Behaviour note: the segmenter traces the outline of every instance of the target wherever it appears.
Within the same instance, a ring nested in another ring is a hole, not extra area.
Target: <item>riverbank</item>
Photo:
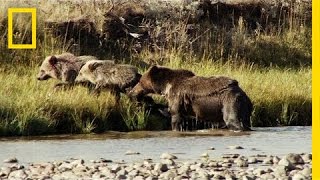
[[[18,159],[9,159],[5,161],[11,162],[0,168],[0,179],[24,179],[28,178],[33,179],[127,179],[142,180],[171,179],[175,180],[184,179],[275,179],[287,179],[298,180],[302,179],[306,180],[311,179],[312,169],[312,154],[298,154],[290,153],[283,157],[279,157],[274,155],[258,155],[247,157],[237,154],[226,154],[221,157],[210,158],[206,153],[201,155],[199,160],[195,161],[179,161],[178,156],[167,153],[163,153],[158,160],[146,159],[135,163],[117,162],[113,162],[112,159],[105,159],[101,158],[97,160],[85,161],[82,159],[70,159],[62,161],[57,161],[41,163],[32,163],[28,166],[24,166],[17,163]],[[128,155],[136,154],[134,151]],[[236,147],[228,147],[231,148],[238,148]]]
[[[128,97],[122,95],[120,102],[116,105],[114,97],[107,92],[104,92],[98,97],[89,94],[87,90],[83,87],[76,87],[70,90],[56,92],[52,89],[56,81],[52,80],[44,82],[40,82],[35,79],[38,69],[37,67],[34,68],[22,68],[18,71],[10,72],[5,71],[0,73],[0,80],[2,84],[0,91],[0,119],[0,136],[29,135],[61,134],[68,133],[99,133],[110,130],[122,131],[145,130],[170,130],[170,118],[164,117],[156,110],[151,112],[144,107],[131,102]],[[170,63],[164,64],[173,68],[185,68],[191,70],[200,75],[207,76],[221,74],[229,76],[238,80],[240,85],[252,100],[254,104],[254,110],[251,119],[253,127],[266,126],[307,125],[311,125],[311,69],[307,68],[303,68],[298,70],[283,70],[274,68],[264,69],[264,70],[245,65],[235,67],[225,63],[221,64],[207,61],[207,62],[196,63],[191,60],[189,64],[183,62],[175,56]],[[154,96],[157,103],[166,104],[163,98],[159,96]]]
[[[273,127],[271,128],[255,128],[255,131],[245,133],[222,130],[190,132],[183,132],[161,131],[156,132],[144,131],[137,131],[125,133],[117,132],[110,132],[102,134],[57,135],[49,136],[23,137],[1,137],[0,142],[0,168],[0,178],[19,176],[29,176],[33,179],[47,176],[51,178],[67,177],[71,179],[79,179],[81,175],[83,179],[98,178],[111,179],[134,176],[138,179],[151,177],[167,179],[171,176],[181,176],[192,177],[204,175],[209,178],[218,177],[239,176],[257,177],[263,177],[267,178],[283,176],[285,180],[298,174],[302,174],[308,179],[311,166],[311,127]],[[284,157],[290,154],[291,159],[296,159],[300,164],[288,163]],[[304,163],[300,160],[299,155],[303,158]],[[175,155],[178,159],[172,159]],[[4,160],[11,163],[5,163]]]

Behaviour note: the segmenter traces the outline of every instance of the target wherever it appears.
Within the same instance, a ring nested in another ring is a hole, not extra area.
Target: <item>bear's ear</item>
[[[158,66],[154,65],[150,68],[149,72],[152,73],[156,73],[158,70],[159,69]]]
[[[103,64],[96,62],[95,62],[90,64],[89,63],[88,68],[91,72],[95,70],[95,69],[101,65]]]
[[[54,66],[55,65],[57,64],[58,60],[55,56],[51,56],[49,60],[50,65]]]

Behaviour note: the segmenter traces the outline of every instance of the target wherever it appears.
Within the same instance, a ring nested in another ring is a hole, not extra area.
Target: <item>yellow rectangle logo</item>
[[[9,8],[8,11],[8,48],[11,49],[35,49],[36,47],[36,20],[37,22],[36,13],[36,8]],[[32,17],[32,22],[31,20],[32,26],[32,43],[30,44],[13,44],[13,13],[31,13]]]
[[[319,14],[320,6],[320,2],[316,0],[317,1],[312,1],[312,178],[316,180],[320,179],[320,143],[319,139],[320,135],[320,115],[319,111],[320,107],[320,72],[320,66],[319,62],[320,58],[320,54],[319,50],[320,46],[320,12]]]

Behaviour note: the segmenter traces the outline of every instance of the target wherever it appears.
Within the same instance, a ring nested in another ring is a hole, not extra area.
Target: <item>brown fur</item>
[[[63,82],[55,85],[55,88],[66,87],[70,87],[75,84],[74,83],[80,69],[87,61],[92,60],[97,58],[93,56],[76,56],[70,53],[64,53],[59,55],[54,55],[46,57],[42,64],[40,68],[40,71],[37,77],[37,79],[41,81],[43,80],[47,80],[50,78],[58,79],[59,80]]]
[[[138,84],[134,87],[130,93],[131,96],[143,96],[149,93],[161,94],[165,96],[168,102],[170,111],[172,118],[172,126],[173,130],[178,130],[178,126],[186,116],[192,116],[201,121],[222,122],[231,129],[238,130],[250,130],[250,118],[252,110],[252,105],[251,101],[244,91],[239,87],[237,81],[228,77],[222,76],[203,77],[194,75],[191,71],[185,70],[175,70],[163,67],[153,66],[144,74],[143,74]]]
[[[117,64],[111,63],[107,61],[101,60],[93,60],[87,62],[81,69],[78,76],[77,75],[76,82],[89,81],[95,85],[95,90],[98,94],[103,87],[109,89],[119,97],[119,92],[126,93],[134,86],[138,83],[141,76],[138,72],[138,69],[134,66],[122,64]]]
[[[225,76],[219,76],[205,77],[196,76],[189,78],[186,80],[181,82],[182,84],[172,91],[174,91],[174,93],[187,94],[192,94],[192,96],[208,96],[213,95],[222,91],[230,87],[231,86],[238,86],[238,82],[235,80]]]

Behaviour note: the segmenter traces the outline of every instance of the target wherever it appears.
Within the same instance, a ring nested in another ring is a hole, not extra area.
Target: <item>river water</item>
[[[68,135],[46,136],[22,138],[0,138],[0,166],[3,160],[11,157],[15,157],[23,164],[52,161],[57,160],[65,160],[69,158],[81,158],[85,160],[97,160],[101,158],[109,159],[115,162],[132,162],[150,158],[157,161],[162,153],[167,152],[174,154],[181,160],[195,160],[199,158],[201,154],[208,153],[211,158],[219,157],[223,154],[232,153],[237,153],[245,156],[258,154],[275,155],[282,156],[289,153],[311,153],[311,127],[299,127],[294,127],[255,128],[255,131],[248,133],[236,133],[228,131],[216,130],[193,132],[186,133],[166,131],[146,132],[147,131],[125,133],[111,132],[95,135]],[[227,148],[232,145],[240,145],[245,149],[240,149],[232,150]],[[128,151],[140,152],[140,154],[134,155],[124,155]],[[215,148],[215,150],[207,150],[211,147]]]

